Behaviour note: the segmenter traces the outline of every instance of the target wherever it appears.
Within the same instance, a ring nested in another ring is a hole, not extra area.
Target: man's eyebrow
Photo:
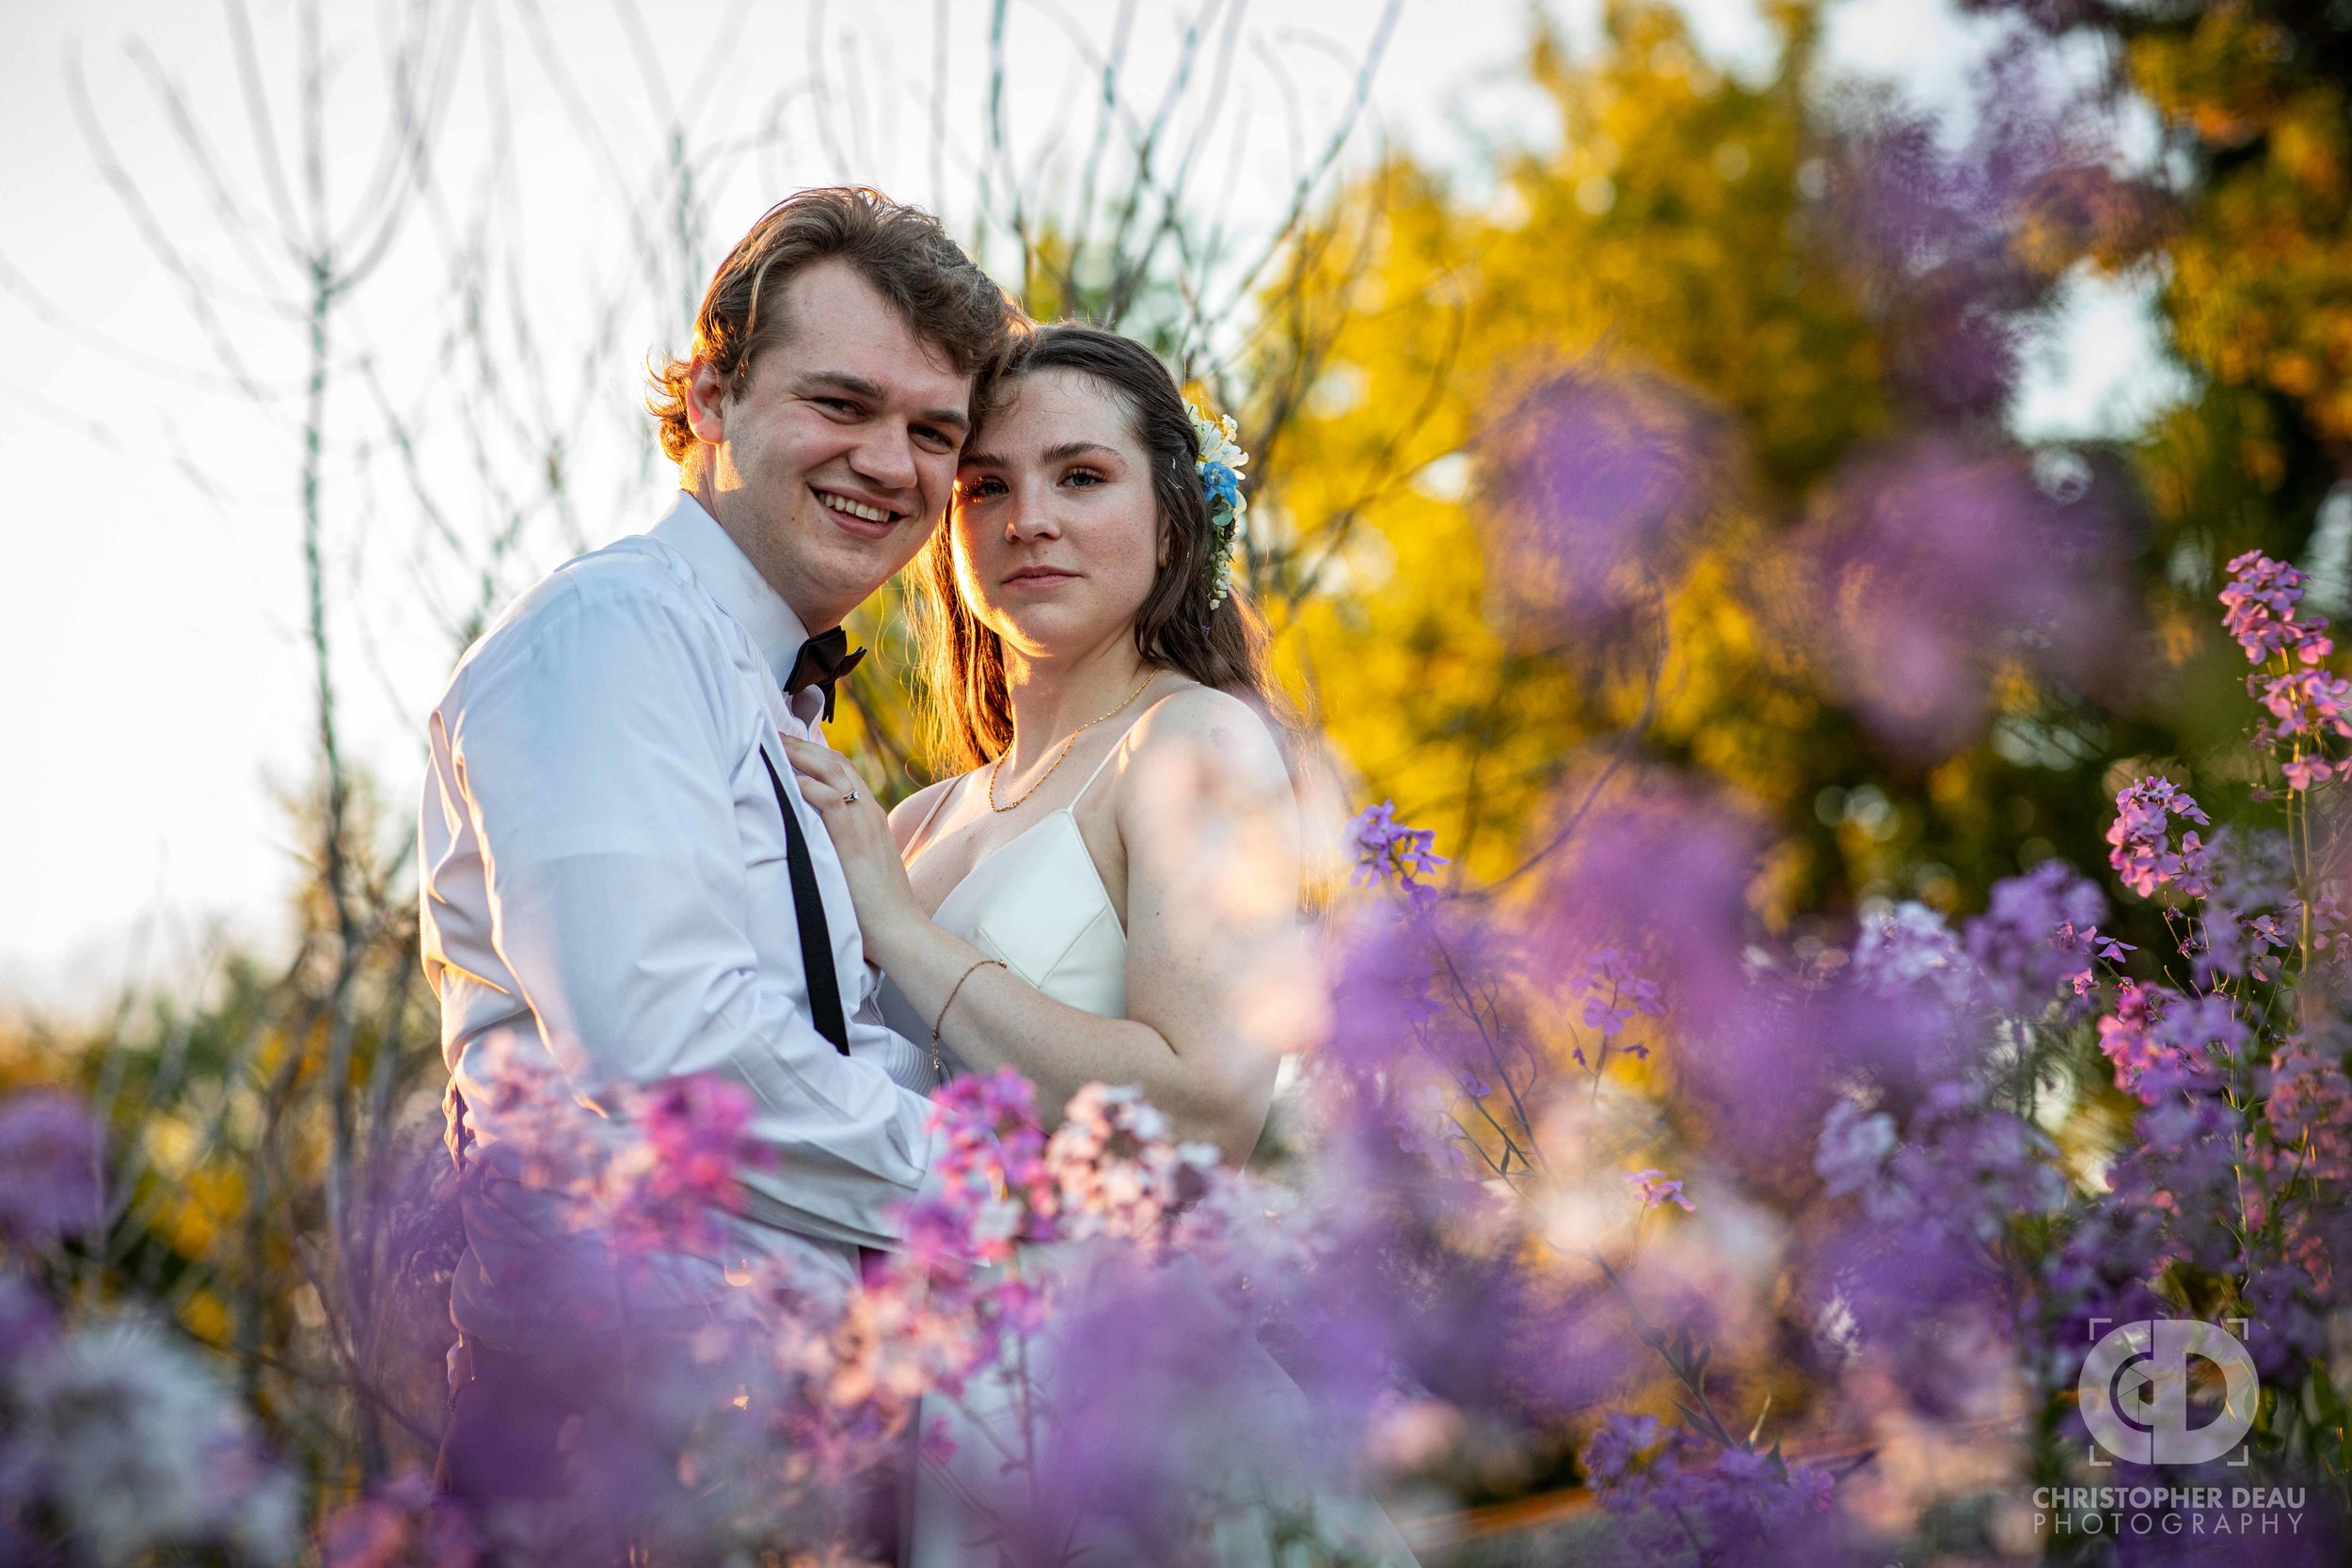
[[[881,386],[866,378],[845,372],[820,370],[802,372],[796,378],[796,388],[804,393],[824,389],[838,391],[874,404],[885,401],[884,390]],[[921,411],[914,417],[921,424],[946,427],[959,433],[969,431],[972,420],[965,409],[944,407]]]
[[[881,401],[883,395],[882,388],[876,383],[845,372],[815,371],[799,373],[795,378],[797,387],[803,391],[825,388],[845,392],[870,401]]]

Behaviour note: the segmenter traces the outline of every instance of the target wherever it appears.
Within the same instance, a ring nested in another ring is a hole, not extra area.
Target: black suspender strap
[[[828,927],[804,831],[786,796],[782,779],[763,746],[759,749],[786,827],[787,868],[812,1021],[817,1032],[845,1056],[849,1054],[847,1028]]]

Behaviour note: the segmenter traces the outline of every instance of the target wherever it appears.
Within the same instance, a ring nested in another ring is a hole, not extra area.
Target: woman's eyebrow
[[[1114,457],[1120,456],[1117,449],[1098,442],[1081,440],[1056,444],[1040,453],[1040,464],[1050,465],[1085,455],[1099,454]],[[1003,468],[1010,466],[1009,460],[993,452],[966,451],[960,458],[960,467],[970,468]]]

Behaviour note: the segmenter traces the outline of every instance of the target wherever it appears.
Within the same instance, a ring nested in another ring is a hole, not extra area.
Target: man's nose
[[[850,455],[852,468],[870,483],[899,492],[912,491],[917,487],[918,470],[911,433],[901,429],[875,432]]]

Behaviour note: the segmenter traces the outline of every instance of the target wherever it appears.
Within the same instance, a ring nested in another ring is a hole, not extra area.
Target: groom
[[[522,595],[464,657],[428,723],[431,761],[421,818],[421,955],[439,997],[467,1247],[453,1281],[453,1392],[439,1470],[442,1489],[477,1499],[554,1496],[565,1487],[564,1447],[596,1414],[614,1362],[691,1325],[712,1282],[685,1263],[659,1277],[612,1270],[531,1180],[531,1100],[513,1091],[517,1073],[596,1108],[609,1088],[714,1071],[748,1088],[769,1168],[745,1174],[755,1245],[795,1251],[851,1279],[859,1247],[889,1241],[888,1209],[923,1181],[930,1153],[914,1048],[879,1024],[848,887],[819,816],[802,800],[777,737],[813,738],[850,663],[838,624],[921,548],[948,501],[977,374],[1016,319],[1006,298],[928,214],[861,189],[814,189],[771,209],[718,268],[698,313],[691,358],[664,368],[652,406],[682,492],[653,530],[564,563]]]

